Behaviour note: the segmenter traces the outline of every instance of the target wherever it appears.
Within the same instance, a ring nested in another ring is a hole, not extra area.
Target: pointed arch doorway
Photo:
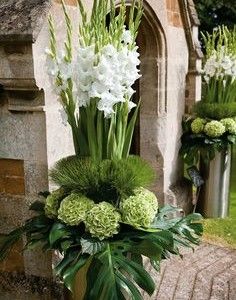
[[[167,63],[166,42],[163,28],[161,26],[156,14],[150,5],[144,0],[144,11],[136,41],[139,48],[140,58],[141,61],[140,70],[142,77],[136,81],[134,88],[136,91],[133,101],[137,103],[141,97],[141,105],[139,114],[134,133],[131,150],[132,154],[140,155],[145,159],[150,162],[153,167],[156,171],[158,179],[153,189],[163,203],[164,199],[163,193],[164,187],[164,148],[165,141],[159,139],[159,137],[165,135],[165,128],[163,120],[166,113],[167,104],[166,101],[166,85]],[[131,1],[127,1],[127,6],[131,6]]]

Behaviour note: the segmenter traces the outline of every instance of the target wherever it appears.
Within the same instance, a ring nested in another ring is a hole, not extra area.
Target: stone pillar
[[[28,1],[24,0],[14,1],[3,0],[0,4],[0,142],[0,233],[5,234],[21,224],[30,217],[29,207],[32,202],[40,199],[37,193],[49,190],[48,171],[48,156],[47,133],[45,106],[46,101],[45,91],[38,86],[36,80],[36,66],[37,57],[34,50],[34,44],[43,27],[47,22],[46,17],[50,7],[50,1],[42,0]],[[42,253],[39,249],[22,252],[23,244],[22,239],[14,248],[10,254],[8,259],[0,264],[0,299],[29,299],[33,300],[52,299],[62,299],[62,294],[59,285],[53,284],[51,254]]]

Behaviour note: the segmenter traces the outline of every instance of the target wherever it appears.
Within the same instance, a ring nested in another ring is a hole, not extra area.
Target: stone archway
[[[141,108],[134,136],[132,152],[140,155],[151,163],[157,174],[157,180],[153,188],[153,189],[158,196],[161,202],[164,202],[164,161],[165,139],[165,117],[167,108],[166,97],[166,86],[167,64],[166,66],[167,57],[166,42],[164,33],[156,14],[148,3],[144,0],[144,12],[137,39],[137,44],[139,48],[141,63],[141,67],[140,68],[142,76],[140,80],[136,84],[136,103],[141,97]],[[132,1],[127,1],[128,7]],[[162,140],[158,137],[163,137]]]

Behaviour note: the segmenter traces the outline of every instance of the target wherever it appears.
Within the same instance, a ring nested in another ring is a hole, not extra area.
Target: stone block
[[[13,157],[17,159],[42,162],[46,162],[46,135],[45,112],[34,112],[30,113],[26,112],[21,112],[12,114],[4,113],[0,111],[0,141],[1,139],[0,152],[6,153],[9,157]]]
[[[178,12],[174,12],[172,18],[172,22],[173,26],[178,27],[182,27],[182,23],[181,16]]]
[[[4,261],[0,262],[0,272],[23,272],[24,270],[24,259],[22,254],[23,246],[23,241],[21,240],[15,244],[11,250],[7,257]]]
[[[0,208],[1,206],[0,215],[0,232],[3,233],[10,233],[8,232],[12,230],[17,226],[21,226],[23,222],[22,218],[23,216],[23,211],[26,211],[28,208],[25,203],[25,197],[21,196],[4,195],[0,195]]]
[[[6,159],[0,159],[0,193],[14,195],[24,195],[25,193],[24,169],[24,163],[22,160]]]
[[[24,175],[24,163],[22,160],[8,159],[0,159],[0,177],[1,175],[10,176],[18,176],[23,177]]]

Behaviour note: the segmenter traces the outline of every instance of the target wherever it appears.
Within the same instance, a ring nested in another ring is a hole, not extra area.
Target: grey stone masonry
[[[200,246],[196,247],[194,251],[190,250],[183,250],[183,258],[175,257],[165,261],[161,265],[161,272],[160,274],[153,272],[148,262],[146,267],[149,273],[154,276],[157,287],[153,296],[151,297],[144,295],[144,300],[217,300],[236,300],[236,250],[224,248],[218,246],[206,244],[201,244]]]
[[[22,41],[27,41],[34,42],[36,39],[38,34],[41,29],[47,13],[51,5],[50,0],[2,0],[0,2],[0,41],[3,42],[15,41],[13,42]]]

